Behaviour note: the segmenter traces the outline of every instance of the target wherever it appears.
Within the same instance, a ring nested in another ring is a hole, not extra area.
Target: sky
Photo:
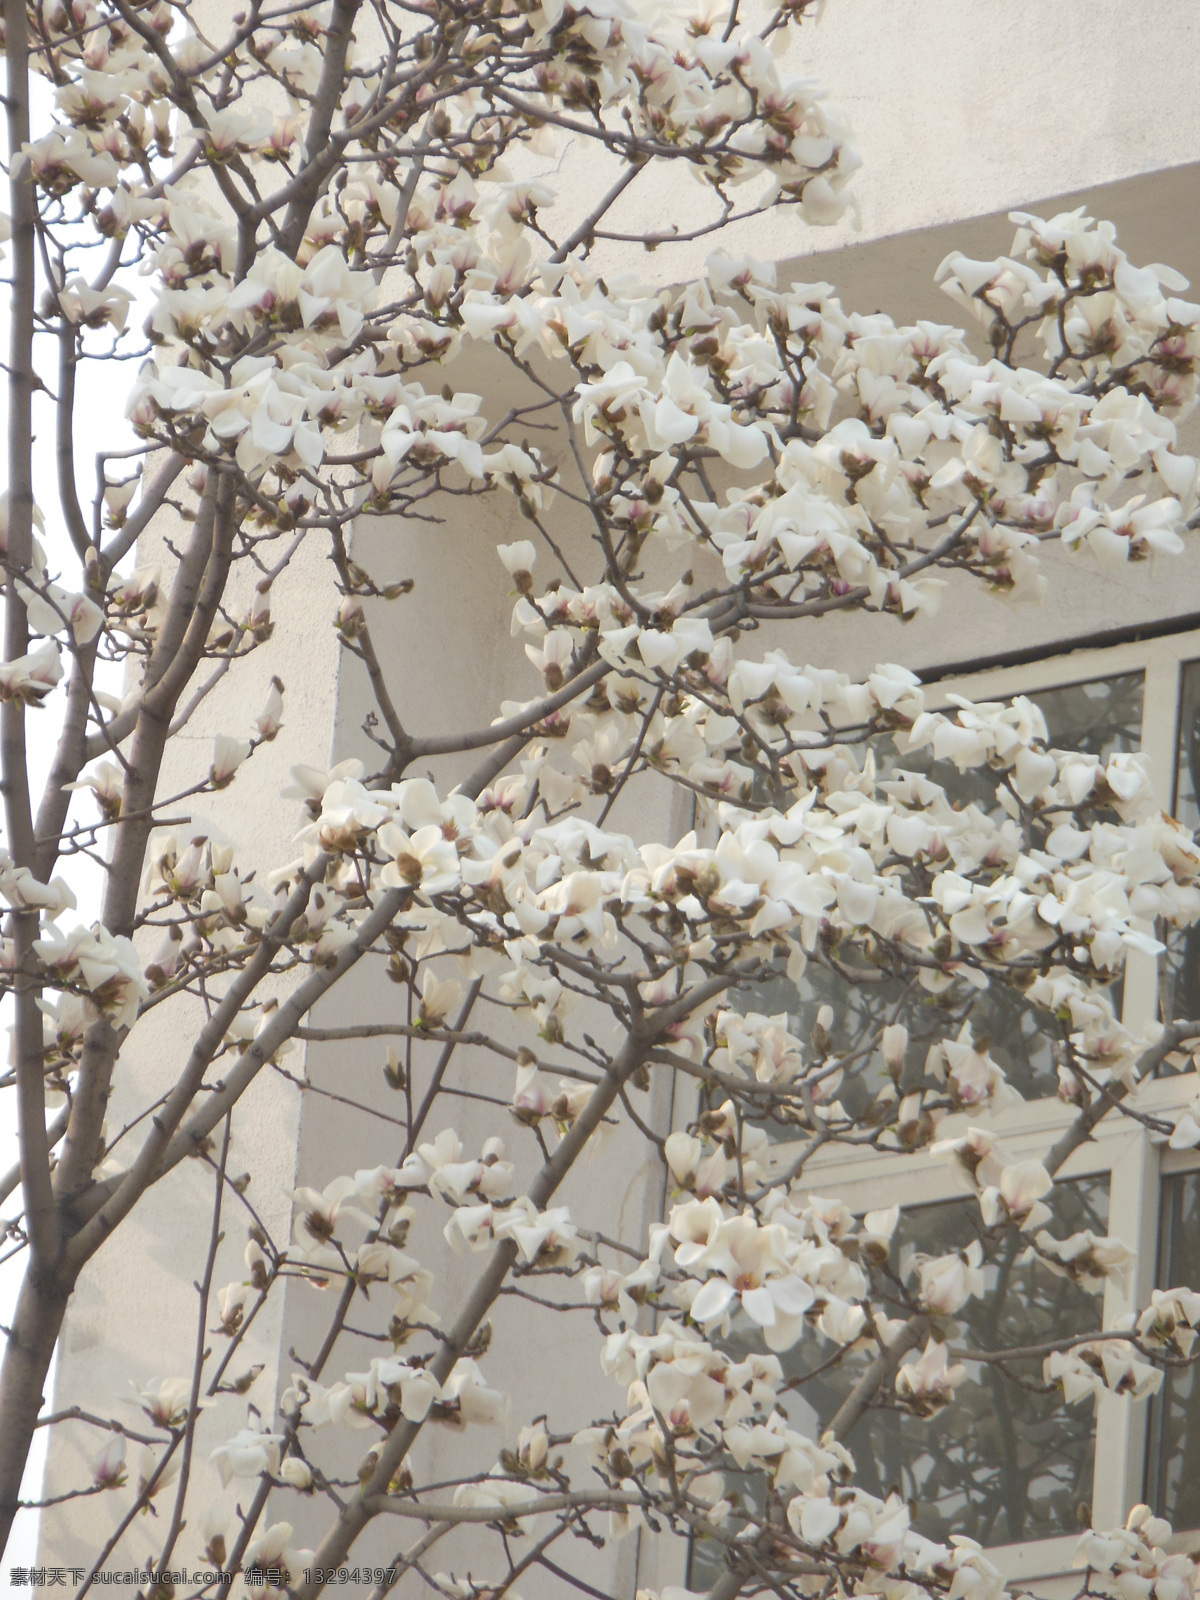
[[[95,453],[100,449],[121,450],[138,443],[114,395],[114,377],[123,394],[135,380],[136,364],[83,364],[78,376],[75,439],[77,475],[82,504],[89,505],[94,494]],[[61,570],[66,588],[78,587],[72,577],[72,552],[56,507],[53,411],[48,395],[42,394],[35,398],[35,498],[45,518],[45,544],[51,574]],[[46,706],[28,715],[27,732],[31,785],[35,806],[51,764],[65,697],[57,691]],[[66,861],[57,871],[70,883],[79,907],[62,918],[66,926],[93,921],[98,916],[103,876],[99,866],[78,855]],[[3,1558],[3,1568],[32,1564],[36,1555],[36,1518],[21,1516]],[[0,1172],[7,1172],[17,1161],[14,1095],[0,1092]],[[0,1264],[0,1323],[10,1323],[24,1265],[23,1254]],[[40,1439],[26,1474],[22,1498],[35,1498],[44,1468],[44,1439]],[[48,86],[35,84],[34,125],[49,119],[50,101]],[[139,325],[150,297],[150,281],[142,278],[129,284],[130,289],[141,289],[144,304],[131,309],[130,327]],[[100,683],[107,691],[120,693],[121,670],[109,668],[109,681]],[[96,811],[89,797],[82,797],[76,808],[80,818],[92,820]],[[0,384],[0,424],[7,438],[7,392]],[[7,1039],[11,1019],[10,1007],[0,1000],[0,1024]],[[19,1208],[19,1190],[3,1207],[0,1215],[11,1218]],[[48,340],[42,340],[42,352],[35,351],[35,362],[47,372]]]

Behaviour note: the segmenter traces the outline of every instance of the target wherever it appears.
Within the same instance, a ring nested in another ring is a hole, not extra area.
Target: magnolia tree
[[[693,179],[681,218],[632,239],[649,250],[779,207],[815,225],[841,216],[855,159],[838,116],[780,63],[808,0],[763,18],[622,0],[357,0],[202,9],[181,0],[7,0],[11,329],[1,733],[5,814],[3,982],[13,1026],[4,1100],[20,1129],[5,1237],[27,1263],[0,1376],[0,1526],[8,1536],[37,1427],[81,1439],[93,1472],[67,1491],[110,1513],[109,1535],[86,1552],[85,1591],[133,1527],[151,1537],[143,1593],[183,1592],[160,1574],[207,1564],[247,1587],[309,1596],[363,1561],[374,1594],[593,1594],[611,1541],[692,1548],[698,1593],[998,1596],[1005,1584],[978,1541],[923,1522],[868,1462],[870,1418],[900,1418],[910,1452],[936,1449],[975,1358],[1006,1382],[1088,1408],[1101,1393],[1142,1397],[1189,1359],[1200,1293],[1170,1286],[1105,1327],[1099,1291],[1131,1258],[1115,1237],[1064,1222],[1062,1169],[1102,1120],[1131,1116],[1180,1147],[1200,1142],[1192,1112],[1151,1116],[1139,1087],[1189,1054],[1200,1020],[1168,1017],[1137,1035],[1113,1011],[1122,963],[1200,915],[1193,838],[1160,810],[1140,756],[1061,750],[1030,701],[929,710],[913,673],[885,664],[861,681],[788,652],[799,620],[839,611],[912,616],[946,587],[1040,598],[1039,547],[1055,540],[1105,567],[1182,552],[1197,515],[1197,462],[1176,450],[1176,421],[1193,402],[1200,313],[1170,269],[1133,267],[1104,223],[1022,216],[1010,258],[945,261],[940,278],[976,330],[850,313],[831,288],[717,254],[697,281],[657,290],[605,271],[605,252],[631,246],[626,195],[667,169]],[[300,768],[282,798],[295,858],[254,859],[190,825],[190,808],[221,790],[231,817],[288,713],[278,680],[254,722],[197,742],[205,711],[272,649],[271,592],[314,545],[327,559],[327,592],[300,596],[370,685],[369,758]],[[185,1158],[204,1176],[209,1244],[181,1269],[199,1293],[186,1364],[146,1385],[50,1416],[46,1379],[82,1273],[104,1279]],[[455,609],[454,585],[415,594],[388,552],[400,529],[437,542],[440,523],[474,522],[477,567],[510,592],[529,694],[482,727],[429,726],[435,687],[395,668],[412,607]],[[332,1032],[371,1069],[342,1093],[394,1158],[291,1193],[291,1230],[267,1226],[247,1101],[275,1073],[311,1092],[298,1052]],[[899,1245],[906,1218],[817,1197],[831,1151],[930,1153],[961,1170],[973,1237],[941,1252]],[[1018,1093],[967,1013],[992,1008],[1052,1041],[1065,1130],[1042,1161],[1007,1154],[988,1119]],[[1086,1590],[1181,1600],[1198,1570],[1142,1506],[1121,1531],[1083,1533]],[[1027,1317],[1006,1348],[973,1350],[970,1317],[999,1261],[1041,1264],[1072,1292],[1069,1328]],[[549,1318],[595,1368],[581,1395],[488,1354],[494,1332],[514,1315]],[[135,443],[75,460],[81,371],[128,358]],[[325,1330],[264,1378],[238,1360],[285,1291]],[[661,1219],[633,1233],[608,1204],[614,1150],[659,1172]],[[323,1031],[309,1014],[360,963],[392,980],[371,1017]],[[554,152],[570,140],[596,180],[583,200],[553,192]],[[88,856],[103,874],[96,921],[76,913],[71,861]],[[150,1028],[169,1079],[128,1112]],[[459,1430],[452,1477],[424,1472],[430,1434]],[[26,758],[37,729],[57,745],[38,797]],[[695,826],[678,838],[660,822],[673,785]],[[32,435],[39,406],[56,441],[48,471]],[[514,499],[528,536],[496,544]]]

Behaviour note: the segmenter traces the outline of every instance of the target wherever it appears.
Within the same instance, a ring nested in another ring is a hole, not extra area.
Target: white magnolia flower
[[[223,1483],[227,1485],[235,1478],[256,1477],[265,1472],[278,1474],[280,1460],[280,1448],[284,1436],[249,1427],[242,1430],[231,1439],[211,1452],[210,1459],[216,1463]]]
[[[1011,1217],[1023,1231],[1029,1231],[1051,1220],[1051,1210],[1041,1199],[1053,1188],[1053,1180],[1040,1161],[1029,1160],[1010,1164],[1000,1173],[998,1186],[986,1188],[980,1195],[980,1206],[985,1224],[992,1226],[1004,1217]]]
[[[456,1364],[444,1386],[443,1393],[446,1402],[457,1402],[457,1417],[463,1425],[499,1426],[505,1419],[508,1407],[507,1396],[488,1386],[476,1362],[469,1358],[462,1358]]]
[[[282,1522],[271,1525],[247,1546],[245,1557],[245,1567],[265,1573],[277,1568],[284,1576],[285,1583],[296,1584],[304,1571],[312,1566],[314,1558],[313,1550],[292,1547],[293,1528],[291,1524]]]
[[[920,1357],[904,1362],[897,1372],[895,1382],[896,1395],[919,1415],[929,1416],[949,1403],[954,1389],[965,1380],[967,1368],[961,1364],[949,1365],[946,1346],[930,1339]]]
[[[749,1216],[725,1218],[716,1199],[674,1206],[669,1225],[671,1237],[679,1241],[675,1251],[676,1264],[694,1276],[708,1279],[688,1307],[693,1320],[702,1325],[722,1321],[737,1304],[763,1329],[768,1349],[789,1349],[803,1333],[804,1315],[817,1297],[812,1285],[794,1271],[786,1253],[787,1235],[781,1225],[761,1227]]]
[[[210,775],[210,780],[215,788],[225,788],[231,781],[237,769],[250,753],[250,741],[237,740],[225,735],[218,735],[214,742],[214,752]]]
[[[126,1442],[120,1435],[113,1435],[92,1462],[92,1476],[94,1485],[99,1488],[119,1488],[126,1480],[125,1456]]]
[[[986,1289],[982,1267],[982,1247],[976,1239],[962,1252],[920,1260],[917,1267],[922,1299],[929,1309],[941,1315],[955,1316],[972,1296],[982,1296]]]
[[[377,831],[380,848],[391,857],[380,871],[380,881],[389,887],[417,889],[424,896],[445,893],[457,887],[460,880],[459,857],[453,841],[445,837],[443,829],[436,825],[422,826],[409,835],[398,823],[388,822]]]
[[[280,1463],[279,1474],[280,1480],[292,1487],[304,1491],[311,1490],[314,1481],[311,1469],[305,1461],[295,1456],[289,1456]]]
[[[187,1420],[192,1384],[190,1378],[160,1379],[137,1390],[145,1414],[159,1427],[175,1427]],[[201,1405],[213,1403],[201,1401]]]

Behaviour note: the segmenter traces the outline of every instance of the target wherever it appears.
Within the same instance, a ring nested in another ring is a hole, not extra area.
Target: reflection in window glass
[[[1069,1406],[1043,1384],[1040,1358],[1008,1364],[1009,1377],[996,1363],[970,1363],[952,1405],[929,1420],[892,1408],[869,1410],[845,1441],[856,1461],[855,1483],[880,1498],[895,1490],[907,1501],[916,1527],[928,1537],[944,1542],[953,1532],[989,1546],[1074,1534],[1089,1523],[1093,1480],[1095,1411],[1090,1403]],[[1102,1298],[1055,1274],[1029,1252],[1025,1239],[1010,1235],[985,1270],[986,1296],[968,1301],[951,1332],[952,1348],[990,1350],[1030,1345],[1101,1324]],[[815,1336],[807,1336],[781,1358],[795,1387],[788,1398],[792,1425],[816,1438],[860,1376],[870,1355],[850,1355],[829,1371],[820,1371],[832,1351]],[[893,1243],[892,1267],[903,1275],[916,1252],[936,1256],[966,1246],[983,1231],[977,1202],[966,1197],[958,1201],[915,1207],[903,1212]],[[1108,1176],[1102,1175],[1057,1185],[1048,1198],[1054,1213],[1052,1231],[1062,1238],[1081,1228],[1107,1234]],[[720,1570],[700,1543],[694,1548],[689,1587],[706,1589]],[[726,1477],[726,1494],[739,1492],[737,1473]],[[760,1338],[747,1332],[744,1349],[761,1349]]]
[[[799,988],[782,979],[757,990],[748,1008],[769,1013],[788,1012],[798,1037],[809,1036],[819,1005],[830,1002],[838,1019],[837,1049],[855,1055],[890,1020],[904,1020],[915,1045],[955,1036],[968,1016],[976,1041],[985,1041],[1015,1089],[1026,1099],[1053,1096],[1058,1086],[1052,1051],[1057,1037],[1052,1020],[1034,1013],[1017,997],[997,985],[985,991],[955,989],[940,996],[873,972],[857,987],[812,960]],[[1134,672],[1103,680],[1060,687],[1030,695],[1045,716],[1052,745],[1093,754],[1102,759],[1140,747],[1143,697],[1143,675]],[[936,777],[956,806],[990,803],[995,810],[995,782],[985,768],[958,773],[948,762],[937,763]],[[882,776],[897,770],[932,771],[933,765],[928,749],[901,756],[889,734],[872,742],[878,770]],[[879,1084],[861,1075],[838,1092],[849,1112],[856,1112],[874,1096]],[[913,1050],[912,1059],[923,1058],[923,1051]]]
[[[1200,828],[1200,716],[1200,662],[1190,662],[1182,667],[1181,702],[1176,783],[1176,815],[1187,827]]]
[[[1052,747],[1095,755],[1104,762],[1114,754],[1140,749],[1143,706],[1143,674],[1138,672],[1030,693],[1026,697],[1042,711]],[[957,806],[975,802],[995,811],[996,778],[984,767],[958,772],[948,762],[937,763],[936,778]],[[932,771],[934,766],[928,749],[900,756],[890,735],[873,742],[880,768]]]
[[[1176,757],[1175,814],[1184,825],[1193,829],[1200,826],[1200,662],[1191,662],[1182,668],[1180,717]],[[1194,1008],[1200,1004],[1200,925],[1191,928],[1170,930],[1166,936],[1167,954],[1163,959],[1161,1004],[1164,1019],[1200,1016]]]
[[[1166,1370],[1163,1387],[1151,1405],[1147,1457],[1146,1501],[1160,1514],[1169,1518],[1178,1530],[1200,1528],[1200,1388],[1195,1367]],[[1186,1172],[1163,1179],[1160,1215],[1158,1281],[1160,1287],[1200,1283],[1200,1172]]]
[[[1140,672],[1120,675],[1109,679],[1051,689],[1029,696],[1045,715],[1052,744],[1058,747],[1093,754],[1103,761],[1118,753],[1133,751],[1140,747],[1143,703],[1143,676]]]

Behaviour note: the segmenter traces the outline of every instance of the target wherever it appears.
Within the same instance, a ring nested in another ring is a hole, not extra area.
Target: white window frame
[[[1066,687],[1140,671],[1144,676],[1141,752],[1148,757],[1154,791],[1168,807],[1174,800],[1183,666],[1200,658],[1200,629],[1046,656],[1031,662],[938,680],[925,691],[929,709],[947,709],[951,692],[978,702]],[[1155,1284],[1161,1174],[1197,1167],[1197,1153],[1165,1151],[1163,1140],[1130,1119],[1110,1114],[1061,1169],[1066,1178],[1109,1173],[1109,1230],[1138,1254],[1127,1288],[1110,1280],[1103,1297],[1103,1327],[1134,1306],[1144,1306]],[[845,1151],[819,1150],[805,1168],[804,1183],[813,1193],[839,1200],[856,1213],[897,1203],[906,1207],[970,1197],[950,1163],[919,1154]],[[1096,1454],[1092,1508],[1096,1528],[1122,1526],[1129,1507],[1142,1499],[1149,1402],[1134,1402],[1106,1391],[1096,1402]],[[1074,1110],[1052,1098],[1025,1102],[989,1116],[988,1126],[1017,1159],[1044,1157],[1073,1120]],[[1077,1535],[992,1547],[987,1552],[1007,1580],[1026,1581],[1069,1575]],[[1158,1015],[1158,962],[1136,952],[1127,959],[1122,1004],[1122,1020],[1136,1030]],[[1187,1107],[1200,1093],[1200,1075],[1193,1071],[1155,1080],[1140,1091],[1138,1108],[1161,1115]],[[953,1137],[977,1119],[965,1112],[943,1119],[937,1136]],[[674,1125],[687,1126],[690,1096],[675,1096]],[[774,1150],[782,1166],[794,1145],[780,1144]],[[1195,1536],[1177,1532],[1179,1546],[1191,1548]]]

